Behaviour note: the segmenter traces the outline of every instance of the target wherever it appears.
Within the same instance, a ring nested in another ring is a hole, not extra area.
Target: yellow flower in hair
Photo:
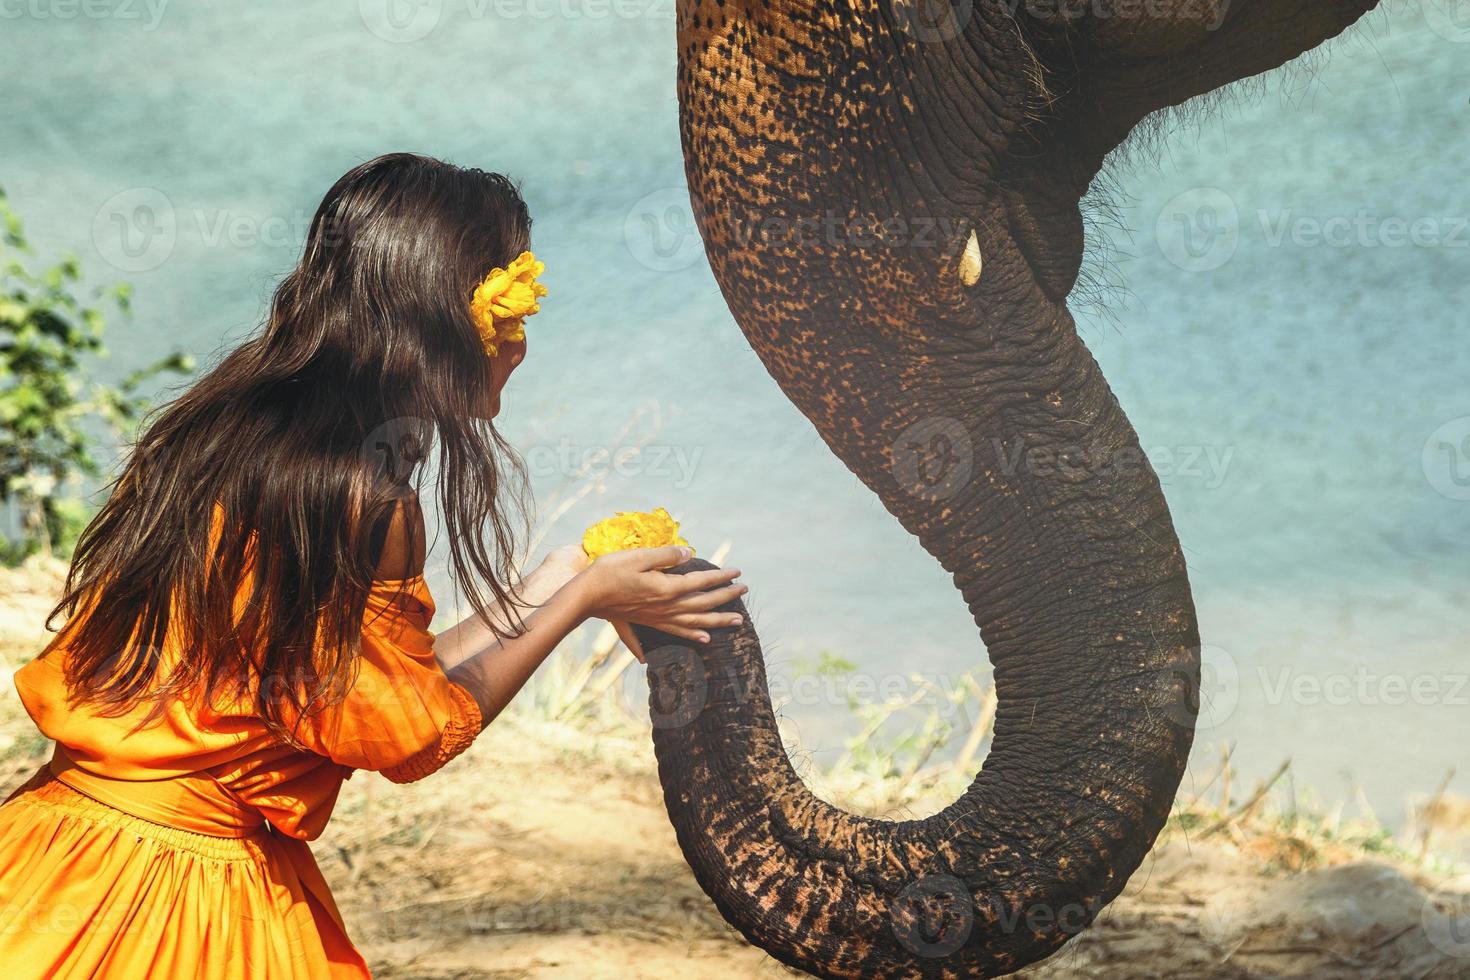
[[[620,512],[591,526],[585,531],[582,541],[583,550],[593,560],[609,553],[637,548],[672,546],[688,546],[689,542],[679,534],[679,525],[663,507],[649,512]]]
[[[539,299],[547,295],[547,289],[536,280],[544,271],[544,263],[537,261],[531,251],[524,251],[506,267],[493,269],[475,289],[470,304],[471,314],[479,330],[487,356],[497,355],[500,343],[524,340],[524,318],[539,312]]]

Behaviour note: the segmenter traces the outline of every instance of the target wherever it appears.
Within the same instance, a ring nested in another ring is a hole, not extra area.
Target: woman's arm
[[[522,688],[545,659],[587,616],[585,597],[568,583],[523,618],[524,630],[520,635],[498,640],[478,617],[471,617],[435,639],[436,651],[442,638],[448,635],[453,643],[455,665],[446,669],[447,677],[467,690],[479,706],[483,726],[488,726]],[[463,644],[472,637],[479,639],[477,652]]]
[[[375,576],[384,579],[405,579],[422,573],[426,555],[426,529],[424,517],[416,495],[401,499],[384,528],[377,533],[374,546],[379,556]],[[542,605],[589,563],[581,547],[576,545],[560,548],[548,554],[540,566],[522,580],[516,592],[523,609],[533,609]],[[436,636],[434,650],[439,665],[447,672],[469,657],[495,643],[496,637],[489,624],[477,616],[471,616]],[[503,633],[510,630],[512,618],[499,602],[485,610]]]
[[[436,658],[450,680],[464,688],[478,704],[483,725],[488,725],[520,690],[543,660],[580,624],[591,616],[621,623],[638,623],[698,642],[709,642],[708,629],[740,625],[740,616],[714,611],[748,591],[732,581],[740,575],[739,569],[714,569],[677,576],[662,572],[690,558],[690,549],[677,547],[635,549],[605,556],[590,565],[578,545],[555,550],[521,585],[518,594],[525,607],[536,607],[521,619],[525,629],[520,635],[498,639],[487,622],[474,615],[434,638]],[[425,521],[415,499],[406,499],[393,513],[379,548],[378,578],[406,578],[422,573],[425,556]],[[495,607],[486,612],[501,621],[507,618],[505,610]]]
[[[589,563],[581,547],[573,545],[550,552],[539,566],[522,580],[515,592],[523,608],[534,609],[542,606]],[[489,624],[477,616],[470,616],[454,626],[438,634],[435,640],[435,656],[446,673],[474,654],[496,643],[497,639]],[[512,619],[499,603],[486,610],[503,632],[509,632]]]
[[[523,605],[535,609],[523,618],[525,633],[501,642],[485,620],[474,614],[434,638],[434,656],[449,679],[469,691],[479,707],[482,726],[489,724],[519,691],[546,656],[588,616],[585,589],[571,590],[564,588],[588,563],[580,547],[558,549],[522,582],[517,593]],[[375,575],[385,579],[409,578],[422,573],[425,561],[426,524],[416,497],[402,499],[375,544],[379,556]],[[503,630],[508,629],[510,617],[498,603],[486,611]]]
[[[741,573],[736,569],[716,569],[673,576],[662,571],[689,559],[690,549],[678,547],[635,549],[605,556],[570,578],[549,599],[523,619],[524,633],[496,641],[483,624],[456,627],[454,640],[459,650],[476,629],[493,640],[446,671],[448,678],[468,691],[480,708],[483,725],[488,725],[521,689],[541,663],[572,630],[591,617],[640,623],[707,643],[707,629],[740,625],[741,616],[714,611],[748,591],[743,585],[730,584]]]

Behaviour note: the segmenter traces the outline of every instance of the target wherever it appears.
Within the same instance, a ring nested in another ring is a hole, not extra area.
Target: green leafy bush
[[[192,372],[192,358],[176,352],[110,386],[89,378],[86,361],[107,355],[102,340],[106,308],[125,319],[130,315],[131,288],[125,284],[94,290],[84,299],[79,261],[69,255],[53,266],[34,273],[25,261],[33,255],[21,222],[0,189],[0,367],[0,506],[19,518],[19,537],[0,536],[0,560],[12,563],[36,552],[67,553],[90,513],[82,497],[84,480],[100,475],[97,444],[109,435],[116,441],[130,438],[148,403],[138,390],[161,372]]]

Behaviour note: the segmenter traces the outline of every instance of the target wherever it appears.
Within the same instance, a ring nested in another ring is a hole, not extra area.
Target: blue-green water
[[[351,4],[249,3],[8,0],[0,6],[0,179],[45,252],[74,248],[97,279],[129,278],[138,288],[136,324],[113,337],[115,374],[179,346],[205,358],[255,325],[274,279],[291,265],[319,194],[347,167],[383,151],[410,149],[521,178],[553,296],[531,326],[531,354],[507,399],[502,427],[526,454],[545,513],[591,450],[644,445],[559,518],[549,540],[573,540],[584,524],[615,509],[668,505],[706,553],[731,538],[731,561],[744,569],[777,684],[794,697],[785,712],[805,750],[830,750],[856,726],[829,688],[801,685],[803,661],[826,648],[855,661],[880,690],[905,691],[913,671],[942,682],[985,662],[975,631],[946,577],[899,529],[782,398],[732,323],[689,229],[676,124],[672,0],[590,6],[530,0],[390,0]],[[1293,757],[1298,781],[1338,800],[1360,785],[1377,811],[1391,818],[1459,761],[1470,730],[1470,419],[1470,358],[1463,331],[1470,294],[1470,231],[1464,187],[1470,156],[1470,26],[1437,0],[1395,0],[1310,74],[1281,73],[1256,97],[1172,134],[1156,162],[1119,170],[1120,227],[1097,232],[1117,250],[1101,271],[1111,315],[1083,318],[1083,329],[1160,470],[1191,564],[1211,670],[1197,769],[1208,775],[1219,743],[1235,743],[1235,765],[1254,777]]]

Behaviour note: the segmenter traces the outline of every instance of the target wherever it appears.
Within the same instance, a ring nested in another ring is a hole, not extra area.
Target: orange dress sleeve
[[[396,783],[412,782],[433,773],[467,748],[483,728],[478,704],[464,688],[448,679],[433,655],[433,635],[428,629],[435,607],[422,576],[412,579],[374,582],[368,598],[355,683],[339,702],[312,709],[298,727],[297,735],[306,748],[349,768],[377,771]]]

